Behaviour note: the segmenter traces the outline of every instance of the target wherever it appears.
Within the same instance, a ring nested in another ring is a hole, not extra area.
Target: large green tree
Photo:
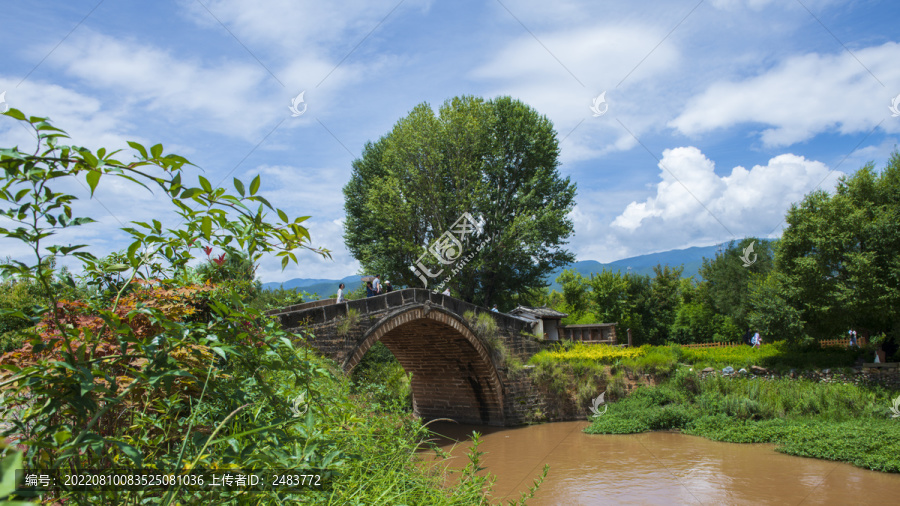
[[[895,152],[879,174],[870,163],[852,175],[841,178],[833,194],[817,191],[810,194],[801,202],[792,206],[785,217],[788,225],[779,244],[776,268],[780,273],[778,291],[798,314],[810,336],[821,339],[835,337],[850,328],[866,329],[874,333],[886,332],[896,339],[900,329],[900,219],[900,154]]]
[[[574,255],[563,247],[574,228],[568,216],[574,205],[576,185],[558,173],[558,139],[550,121],[522,102],[504,96],[491,100],[468,96],[449,99],[436,112],[426,103],[418,105],[384,137],[365,146],[361,158],[354,161],[351,179],[344,188],[346,216],[344,239],[349,250],[368,274],[382,273],[396,285],[439,287],[443,281],[461,298],[483,305],[506,302],[515,294],[546,285],[545,276],[554,269],[574,261]]]
[[[773,242],[752,237],[747,237],[736,243],[732,241],[725,250],[712,259],[704,258],[699,272],[705,283],[704,298],[697,302],[709,306],[714,312],[727,316],[744,331],[749,324],[748,317],[750,310],[750,295],[754,278],[760,276],[765,277],[772,269],[774,265]]]

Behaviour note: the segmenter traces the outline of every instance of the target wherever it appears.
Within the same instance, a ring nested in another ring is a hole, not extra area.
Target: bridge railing
[[[287,328],[295,328],[301,325],[318,325],[327,323],[337,318],[346,316],[350,309],[355,310],[358,315],[362,315],[385,312],[409,305],[422,304],[429,302],[433,305],[441,307],[462,317],[466,312],[485,313],[489,314],[501,325],[511,330],[530,332],[533,325],[530,321],[503,313],[493,312],[486,308],[446,295],[419,288],[408,288],[370,297],[338,303],[333,303],[308,307],[310,303],[296,305],[270,311],[266,314],[278,316],[281,320],[283,326]]]

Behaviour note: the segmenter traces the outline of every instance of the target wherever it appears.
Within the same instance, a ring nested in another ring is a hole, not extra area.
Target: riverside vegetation
[[[620,348],[603,345],[568,345],[536,354],[530,362],[537,370],[537,379],[562,394],[576,398],[580,405],[589,406],[590,398],[606,390],[613,401],[604,415],[595,418],[585,432],[596,434],[628,434],[656,430],[676,430],[720,441],[735,442],[776,443],[778,451],[794,455],[842,461],[873,470],[900,473],[900,423],[891,417],[892,398],[900,394],[881,387],[838,383],[825,383],[801,379],[709,375],[703,378],[697,371],[702,367],[738,367],[762,366],[781,373],[795,368],[848,370],[860,355],[869,356],[871,350],[808,347],[792,348],[782,342],[755,349],[748,346],[727,348],[685,349],[677,345],[664,347],[646,345],[638,348]],[[629,393],[625,387],[625,376],[645,378],[645,374],[652,376]]]
[[[2,214],[15,225],[0,229],[0,238],[19,241],[33,254],[31,262],[7,259],[2,265],[0,322],[4,355],[0,359],[0,501],[37,501],[73,504],[248,504],[486,504],[492,478],[482,473],[477,447],[470,454],[470,463],[451,480],[417,463],[416,453],[430,433],[404,410],[408,404],[389,399],[346,378],[333,363],[314,354],[305,343],[314,336],[287,333],[263,311],[268,307],[298,302],[295,294],[261,294],[254,278],[254,266],[266,252],[282,258],[282,266],[298,261],[294,251],[302,247],[327,256],[328,251],[311,249],[303,217],[293,219],[259,195],[259,176],[246,185],[235,177],[232,192],[198,176],[198,187],[186,183],[190,162],[155,145],[149,148],[131,141],[134,161],[120,162],[117,153],[62,144],[67,135],[44,119],[12,109],[4,113],[36,134],[37,150],[0,149]],[[198,469],[251,469],[322,470],[332,487],[295,493],[256,493],[224,488],[73,492],[60,490],[43,493],[16,492],[15,468],[69,471],[89,469],[132,468],[179,474]],[[82,246],[54,243],[57,232],[93,223],[91,217],[78,217],[79,198],[59,190],[80,181],[93,193],[103,181],[114,178],[128,185],[157,188],[174,210],[176,228],[165,228],[160,221],[134,222],[121,229],[131,239],[127,250],[99,259]],[[82,263],[78,274],[55,267],[63,260]]]

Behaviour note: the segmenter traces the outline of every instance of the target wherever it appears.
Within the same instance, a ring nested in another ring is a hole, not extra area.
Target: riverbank
[[[435,443],[452,456],[439,463],[461,469],[468,463],[466,456],[473,444],[467,439],[473,431],[481,432],[482,466],[497,477],[491,493],[492,504],[506,504],[506,500],[518,498],[539,475],[544,465],[549,465],[550,470],[534,497],[527,502],[528,506],[555,506],[563,504],[640,504],[644,505],[705,504],[751,505],[768,504],[799,505],[891,504],[900,493],[900,474],[875,472],[847,464],[792,456],[775,452],[770,444],[730,444],[670,431],[660,431],[629,435],[596,435],[584,433],[587,421],[568,421],[516,427],[493,427],[461,425],[445,422],[431,423],[430,428],[442,436]],[[423,460],[430,461],[433,452],[421,452]]]
[[[831,348],[790,348],[777,342],[760,348],[742,347],[688,349],[677,346],[646,346],[631,348],[568,343],[540,353],[530,360],[532,382],[572,406],[569,415],[582,413],[593,422],[586,431],[593,434],[629,434],[672,429],[717,441],[743,443],[773,443],[782,453],[847,462],[870,470],[900,473],[900,417],[892,419],[895,398],[900,398],[896,369],[865,370],[858,365],[870,350]],[[602,392],[606,408],[596,405],[603,414],[591,417],[590,407]]]
[[[846,462],[866,469],[896,473],[900,472],[900,420],[891,417],[892,396],[897,394],[881,387],[869,387],[843,383],[826,383],[807,379],[701,376],[695,371],[680,369],[670,378],[655,386],[642,386],[620,401],[610,404],[603,415],[595,417],[586,432],[593,434],[629,434],[662,430],[675,430],[717,441],[740,443],[774,443],[778,451],[786,454]]]

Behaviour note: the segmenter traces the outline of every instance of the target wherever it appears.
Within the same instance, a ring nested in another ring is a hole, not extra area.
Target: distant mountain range
[[[288,289],[294,289],[298,291],[304,291],[310,294],[317,294],[320,298],[326,298],[336,293],[340,283],[345,283],[345,292],[353,291],[358,288],[362,283],[360,275],[353,275],[337,280],[306,278],[295,278],[282,283],[278,282],[271,282],[263,283],[263,289],[272,290],[281,288]]]
[[[653,275],[653,268],[657,265],[668,265],[672,267],[685,266],[681,277],[686,278],[693,276],[699,279],[699,270],[702,265],[702,258],[714,259],[718,251],[718,246],[696,247],[668,251],[637,256],[606,263],[602,263],[592,260],[577,261],[563,269],[559,269],[548,275],[551,290],[560,290],[561,286],[554,281],[564,269],[572,269],[584,276],[588,277],[592,274],[600,274],[604,269],[618,272]]]
[[[645,274],[652,275],[655,265],[684,266],[682,277],[698,277],[703,258],[714,258],[718,250],[718,246],[695,247],[636,256],[607,263],[602,263],[592,260],[577,261],[564,269],[573,269],[584,276],[602,272],[605,269],[625,273],[629,272],[641,275]],[[263,289],[295,289],[324,298],[336,293],[340,283],[344,283],[347,291],[353,291],[362,284],[360,275],[352,275],[339,280],[308,278],[297,278],[282,282],[271,282],[263,283]],[[551,290],[561,290],[555,280],[563,269],[558,269],[547,277]]]

